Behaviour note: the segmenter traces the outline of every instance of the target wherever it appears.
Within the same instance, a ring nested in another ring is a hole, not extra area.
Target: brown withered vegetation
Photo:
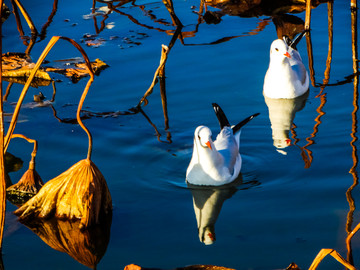
[[[84,77],[89,76],[89,73],[86,67],[86,63],[75,63],[73,68],[60,68],[46,67],[45,70],[47,72],[52,72],[59,73],[64,75],[72,80],[72,82],[76,82],[80,80],[80,79]],[[108,67],[108,65],[101,60],[99,59],[94,59],[96,60],[90,63],[93,71],[95,75],[99,75],[101,71]]]
[[[11,53],[9,52],[2,55],[2,76],[5,81],[14,82],[18,83],[25,84],[27,79],[30,75],[35,65],[30,56],[24,53]],[[86,63],[75,63],[72,67],[66,68],[40,67],[36,73],[34,78],[35,82],[30,86],[36,86],[49,85],[52,79],[49,74],[49,72],[59,73],[64,75],[72,80],[72,82],[76,82],[84,77],[89,76],[89,72],[86,68]],[[100,71],[108,67],[108,65],[99,59],[97,59],[90,63],[94,73],[97,75],[101,72]]]
[[[59,218],[70,220],[80,220],[79,228],[83,229],[99,223],[102,216],[110,213],[112,209],[112,203],[111,196],[104,177],[96,166],[91,160],[92,144],[92,137],[89,131],[83,123],[81,119],[80,114],[85,98],[94,79],[94,73],[89,60],[85,52],[78,43],[73,40],[66,37],[55,36],[51,39],[36,63],[23,89],[16,106],[6,135],[4,144],[6,149],[12,137],[16,124],[22,102],[37,71],[56,42],[61,39],[70,42],[82,55],[85,61],[87,71],[90,77],[81,96],[76,115],[78,123],[88,136],[88,149],[87,158],[78,162],[66,171],[53,179],[47,182],[36,195],[14,212],[22,221],[26,221],[30,219],[38,219],[50,218],[54,215]]]
[[[104,177],[100,171],[90,159],[85,159],[80,161],[63,173],[46,183],[41,189],[38,194],[28,201],[13,213],[19,216],[22,221],[30,220],[34,218],[49,218],[53,215],[59,218],[74,220],[81,218],[80,227],[83,228],[100,222],[100,219],[103,214],[110,214],[112,207],[112,200]]]
[[[30,76],[31,72],[35,65],[32,61],[30,57],[24,53],[11,53],[9,52],[2,55],[2,76],[5,80],[7,77],[16,78],[26,78]],[[35,78],[44,80],[51,81],[50,75],[41,68],[35,73]]]
[[[23,135],[17,134],[13,134],[12,138],[21,138],[26,139],[29,143],[34,143],[34,147],[29,164],[28,170],[24,173],[19,182],[11,186],[6,189],[6,193],[7,199],[16,205],[20,205],[24,203],[36,194],[37,194],[43,185],[44,184],[40,176],[35,169],[35,160],[37,149],[37,141],[30,139]]]

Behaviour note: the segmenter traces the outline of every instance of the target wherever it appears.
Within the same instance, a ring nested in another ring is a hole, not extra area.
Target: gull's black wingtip
[[[225,114],[221,108],[217,103],[212,103],[212,105],[218,120],[220,125],[221,130],[222,129],[226,126],[231,126]]]
[[[258,116],[259,114],[260,116],[260,113],[256,113],[246,118],[242,121],[236,125],[232,128],[234,134],[239,131],[242,127],[254,118]]]

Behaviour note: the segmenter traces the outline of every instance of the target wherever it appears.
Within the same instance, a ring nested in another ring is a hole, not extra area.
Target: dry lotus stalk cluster
[[[27,220],[34,217],[45,218],[50,218],[54,213],[56,217],[68,219],[81,219],[80,226],[82,228],[99,222],[101,215],[111,213],[112,205],[111,196],[104,178],[100,171],[92,161],[88,159],[84,159],[74,165],[66,171],[55,178],[47,182],[41,189],[37,195],[28,201],[13,213],[19,216],[23,220]]]

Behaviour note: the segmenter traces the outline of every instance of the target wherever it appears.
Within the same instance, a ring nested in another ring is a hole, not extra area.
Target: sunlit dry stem
[[[360,222],[349,234],[346,239],[346,244],[348,252],[350,252],[351,247],[350,246],[351,240],[354,235],[359,231],[360,227]]]
[[[19,0],[13,0],[19,8],[27,23],[30,29],[32,34],[36,35],[38,32],[35,26],[27,12],[22,5]]]
[[[305,30],[310,30],[311,14],[311,0],[306,0],[306,6],[305,23]]]
[[[153,91],[153,89],[155,85],[157,82],[157,78],[162,70],[166,62],[169,50],[169,49],[166,45],[162,45],[162,49],[160,63],[154,75],[153,80],[150,86],[138,104],[137,107],[140,107],[142,103],[144,103],[146,99]]]
[[[346,267],[351,270],[356,270],[356,268],[343,258],[336,250],[332,249],[321,249],[317,256],[315,258],[309,269],[310,270],[315,270],[323,259],[328,255],[330,255]]]
[[[35,158],[37,153],[38,145],[37,141],[33,139],[31,139],[21,134],[14,134],[10,137],[13,138],[21,138],[26,140],[30,143],[33,143],[34,145],[34,146],[33,150],[31,154],[31,158],[29,168],[30,169],[34,170],[35,164]]]
[[[92,144],[92,137],[89,131],[82,122],[80,115],[81,109],[86,96],[91,85],[94,79],[94,73],[91,67],[91,64],[85,52],[81,47],[81,46],[71,39],[66,37],[53,36],[46,47],[40,56],[27,81],[21,93],[16,106],[14,110],[13,116],[10,123],[8,131],[5,138],[4,150],[3,152],[5,153],[9,144],[10,140],[15,128],[19,114],[20,109],[25,96],[36,73],[40,67],[41,64],[52,48],[56,43],[60,39],[66,40],[76,47],[82,55],[85,61],[87,70],[90,76],[90,78],[84,90],[79,103],[77,113],[77,119],[79,124],[84,130],[88,134],[89,144],[87,158],[89,160],[91,156]]]
[[[2,64],[0,64],[0,254],[2,249],[3,235],[4,228],[5,222],[6,198],[6,185],[5,178],[4,157],[4,121],[3,117],[4,113],[3,113],[2,90]],[[3,4],[3,0],[0,0],[0,63],[2,63],[2,16]],[[1,258],[1,253],[0,256]]]
[[[163,2],[168,11],[170,15],[174,25],[179,26],[183,26],[181,22],[178,18],[175,13],[173,4],[172,0],[163,0]]]

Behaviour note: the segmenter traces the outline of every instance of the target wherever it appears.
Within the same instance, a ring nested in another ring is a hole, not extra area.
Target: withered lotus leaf
[[[47,67],[46,66],[45,71],[50,72],[59,73],[64,75],[69,78],[74,82],[78,81],[82,78],[88,76],[89,74],[88,70],[86,68],[86,64],[84,63],[76,63],[70,68],[59,68]],[[93,71],[94,71],[95,75],[99,75],[100,71],[108,67],[106,63],[99,59],[94,60],[96,61],[90,62]]]
[[[81,219],[80,227],[85,228],[97,223],[99,223],[100,217],[104,214],[111,212],[112,206],[111,196],[105,180],[101,172],[90,159],[84,159],[75,164],[66,171],[48,182],[42,187],[38,194],[33,197],[13,213],[19,216],[20,220],[25,220],[33,218],[49,218],[55,215],[56,217],[70,220]]]
[[[32,62],[30,57],[24,53],[9,53],[9,52],[2,55],[2,77],[29,77],[35,65],[36,64]],[[41,68],[35,73],[35,78],[51,81],[50,75]]]

